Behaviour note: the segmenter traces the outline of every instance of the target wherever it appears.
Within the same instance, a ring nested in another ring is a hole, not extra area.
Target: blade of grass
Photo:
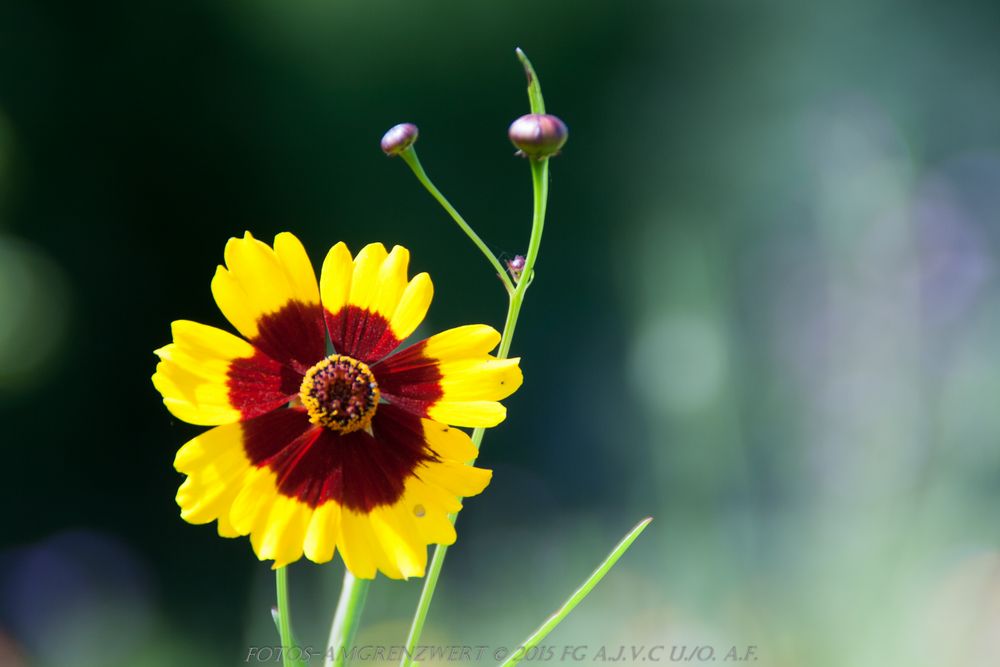
[[[573,610],[593,589],[600,582],[648,525],[652,521],[652,517],[648,517],[640,522],[626,535],[580,587],[573,593],[555,613],[551,616],[530,636],[502,663],[499,667],[510,667],[517,664],[531,649],[535,647],[570,614]]]

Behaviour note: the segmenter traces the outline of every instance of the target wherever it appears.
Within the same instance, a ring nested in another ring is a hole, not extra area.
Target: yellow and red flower
[[[354,258],[342,242],[331,248],[324,261],[319,282],[301,242],[288,232],[277,235],[271,247],[247,235],[229,240],[211,287],[220,310],[243,337],[187,320],[172,323],[173,342],[155,352],[161,359],[152,380],[171,413],[189,423],[215,427],[183,445],[176,455],[175,468],[188,476],[176,494],[182,518],[197,525],[217,520],[220,536],[248,535],[257,556],[279,568],[304,556],[317,563],[329,561],[337,550],[354,576],[371,579],[378,570],[393,578],[422,576],[428,543],[452,544],[457,536],[447,514],[461,509],[461,497],[479,494],[489,483],[492,472],[467,465],[477,454],[470,437],[457,427],[490,427],[502,421],[507,413],[498,401],[512,394],[523,381],[517,359],[498,359],[490,354],[501,336],[486,324],[452,328],[400,351],[395,351],[423,320],[432,299],[433,286],[426,272],[408,279],[409,251],[397,245],[388,253],[382,244],[367,245]]]

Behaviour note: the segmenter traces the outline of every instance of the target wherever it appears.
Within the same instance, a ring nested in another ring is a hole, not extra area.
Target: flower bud
[[[507,267],[516,284],[519,280],[525,267],[526,258],[521,255],[516,255],[514,258],[506,261]]]
[[[411,123],[402,123],[394,126],[385,133],[381,141],[381,149],[389,156],[399,155],[415,143],[419,135],[418,127]]]
[[[508,135],[513,144],[519,149],[517,154],[532,159],[544,159],[558,154],[568,137],[568,130],[565,124],[558,117],[547,114],[528,114],[519,118],[512,123],[508,131]]]

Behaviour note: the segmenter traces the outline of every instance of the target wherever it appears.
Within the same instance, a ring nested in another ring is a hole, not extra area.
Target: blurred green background
[[[431,175],[497,253],[523,252],[531,209],[528,167],[513,155],[504,130],[528,105],[514,47],[523,46],[539,70],[549,108],[570,125],[570,142],[552,167],[550,215],[537,272],[514,344],[527,377],[503,426],[487,435],[481,463],[497,471],[488,492],[466,504],[423,643],[515,646],[571,591],[629,527],[646,514],[657,519],[600,587],[546,643],[551,646],[713,646],[720,662],[731,646],[755,645],[760,666],[987,665],[1000,656],[1000,281],[1000,6],[993,2],[793,1],[485,2],[190,0],[91,3],[45,0],[5,0],[0,6],[0,422],[5,457],[0,565],[0,664],[77,667],[241,665],[250,645],[274,646],[272,575],[246,544],[182,522],[172,499],[180,480],[170,464],[178,446],[201,430],[170,418],[148,380],[172,318],[223,324],[208,287],[226,239],[248,229],[262,239],[287,229],[302,237],[317,264],[335,241],[401,243],[436,281],[436,299],[422,334],[472,321],[501,325],[506,300],[487,264],[401,164],[378,150],[380,134],[397,121],[419,124],[421,157]],[[323,568],[300,562],[291,571],[295,619],[302,644],[323,645],[341,577],[339,560]],[[401,644],[421,581],[375,584],[359,642]]]

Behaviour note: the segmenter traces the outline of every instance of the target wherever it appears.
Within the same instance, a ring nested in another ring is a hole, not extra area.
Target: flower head
[[[515,120],[509,127],[508,135],[512,143],[519,149],[516,154],[533,159],[543,159],[557,155],[568,139],[568,129],[563,121],[554,115],[546,114],[527,114]]]
[[[398,155],[413,145],[417,140],[419,136],[419,131],[416,125],[409,123],[402,123],[394,126],[387,131],[383,136],[380,143],[383,152],[390,156]]]
[[[516,284],[519,281],[526,265],[526,258],[522,255],[515,255],[515,257],[506,261],[507,267]]]
[[[397,245],[390,253],[380,244],[367,245],[354,258],[342,242],[331,248],[324,261],[319,283],[303,246],[293,234],[281,233],[270,247],[247,234],[241,239],[231,239],[211,285],[218,307],[243,338],[213,327],[184,320],[172,324],[173,342],[155,352],[161,359],[152,380],[171,413],[189,423],[214,427],[179,448],[174,466],[187,477],[176,495],[183,519],[196,524],[217,521],[220,536],[249,536],[256,555],[281,567],[304,556],[317,563],[329,561],[337,550],[354,576],[371,579],[378,570],[395,579],[424,574],[427,544],[451,544],[457,536],[447,514],[461,509],[460,498],[480,493],[490,481],[491,472],[465,464],[476,457],[476,448],[461,427],[489,427],[505,419],[505,409],[498,401],[516,391],[522,379],[517,359],[500,360],[488,354],[501,338],[491,326],[471,325],[450,329],[401,350],[396,350],[421,322],[432,299],[432,282],[425,272],[408,280],[409,251]]]

